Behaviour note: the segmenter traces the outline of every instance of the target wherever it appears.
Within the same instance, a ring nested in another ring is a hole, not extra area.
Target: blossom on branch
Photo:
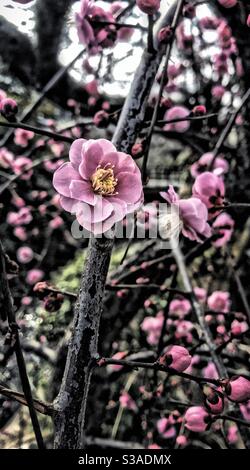
[[[167,192],[160,192],[161,196],[170,204],[176,207],[179,212],[179,226],[181,231],[183,235],[191,240],[202,242],[206,238],[211,237],[211,228],[207,222],[208,217],[208,213],[207,209],[205,205],[201,200],[196,197],[192,197],[187,199],[180,199],[172,186],[170,186]]]
[[[90,140],[78,139],[71,146],[69,154],[70,162],[65,163],[58,168],[54,174],[53,183],[56,190],[60,195],[61,206],[67,211],[75,214],[80,225],[90,232],[97,234],[103,233],[110,229],[115,223],[122,220],[126,214],[133,212],[141,205],[143,197],[141,174],[139,169],[130,155],[117,151],[113,144],[109,141],[105,139]]]

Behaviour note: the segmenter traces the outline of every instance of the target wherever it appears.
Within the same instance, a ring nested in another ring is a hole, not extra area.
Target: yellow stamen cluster
[[[91,179],[92,187],[95,193],[105,196],[114,195],[115,189],[117,185],[118,181],[117,178],[115,178],[112,164],[107,164],[103,169],[99,166],[97,167],[95,172],[92,176]]]

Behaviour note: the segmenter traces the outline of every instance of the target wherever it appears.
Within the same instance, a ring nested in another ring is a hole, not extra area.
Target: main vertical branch
[[[60,391],[55,404],[56,413],[54,418],[55,428],[55,448],[74,449],[81,448],[85,421],[86,407],[93,362],[97,354],[98,335],[100,318],[103,306],[103,296],[114,240],[114,234],[110,239],[102,238],[91,238],[82,278],[77,302],[75,307],[72,337],[69,346],[66,366]],[[113,139],[114,144],[118,150],[128,152],[135,141],[138,130],[144,119],[149,94],[155,79],[156,74],[162,58],[163,52],[162,48],[158,48],[151,53],[146,51],[143,55],[127,98]],[[164,18],[164,25],[170,24],[176,7],[175,2]]]

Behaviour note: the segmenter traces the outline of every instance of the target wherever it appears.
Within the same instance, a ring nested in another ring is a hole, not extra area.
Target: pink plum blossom
[[[14,160],[14,156],[13,153],[8,150],[4,147],[3,146],[0,150],[0,166],[4,168],[10,168],[12,165]]]
[[[119,398],[119,401],[122,408],[126,408],[130,410],[136,411],[137,409],[136,403],[135,402],[132,398],[128,393],[124,391]]]
[[[33,170],[31,169],[30,168],[27,172],[26,169],[32,164],[32,160],[27,157],[18,157],[18,158],[14,160],[12,167],[15,174],[20,175],[20,179],[25,180],[29,180],[33,173]]]
[[[214,85],[216,86],[212,87],[211,92],[212,96],[217,100],[220,101],[224,95],[226,90],[225,89],[222,85]]]
[[[192,331],[194,327],[192,322],[184,320],[177,320],[179,321],[175,322],[176,327],[175,336],[176,339],[185,338],[188,343],[191,343],[193,339]]]
[[[191,305],[188,299],[175,299],[170,302],[169,310],[170,314],[174,314],[181,318],[185,317],[191,310]]]
[[[247,331],[248,331],[249,327],[246,321],[241,321],[241,322],[236,319],[232,321],[231,328],[231,332],[234,336],[238,336],[242,334]]]
[[[31,248],[27,246],[22,246],[24,247],[20,247],[17,251],[17,260],[20,262],[24,264],[29,263],[33,258],[34,257],[34,253],[32,249]]]
[[[164,319],[163,314],[160,310],[156,317],[149,316],[144,318],[143,322],[141,324],[141,328],[147,335],[147,340],[149,344],[153,345],[157,344],[160,338],[160,336]]]
[[[53,229],[56,229],[62,226],[64,223],[63,219],[58,215],[56,217],[49,222],[49,226]]]
[[[7,221],[9,224],[14,226],[25,225],[29,224],[32,220],[33,219],[29,208],[27,207],[23,207],[17,212],[9,212],[7,216]]]
[[[180,199],[172,186],[170,186],[167,192],[160,192],[161,195],[165,200],[179,211],[179,222],[181,230],[183,235],[188,238],[199,242],[203,241],[203,239],[211,236],[211,228],[207,222],[208,216],[208,212],[206,207],[204,203],[196,197],[192,197],[187,199]]]
[[[214,234],[218,234],[218,239],[212,242],[214,246],[219,247],[221,247],[225,245],[231,239],[233,232],[235,223],[231,216],[224,212],[220,214],[219,214],[215,221],[213,223]]]
[[[164,120],[169,121],[171,121],[177,119],[182,119],[189,116],[190,112],[186,107],[182,106],[173,106],[173,107],[167,110],[164,116]],[[164,130],[169,131],[174,131],[182,133],[188,130],[190,126],[190,122],[186,120],[180,120],[182,121],[169,123],[164,125]]]
[[[14,142],[18,145],[22,147],[26,147],[31,139],[34,137],[34,133],[31,131],[30,131],[23,129],[18,128],[18,129],[15,130],[15,135]]]
[[[126,214],[134,211],[141,205],[142,199],[142,189],[141,174],[137,166],[130,155],[117,151],[113,144],[109,140],[101,139],[93,140],[78,139],[72,144],[69,154],[70,163],[65,163],[54,172],[53,185],[62,198],[60,200],[62,208],[69,212],[76,213],[77,222],[87,230],[96,234],[104,233],[108,230],[117,222],[122,220]]]
[[[207,301],[209,309],[214,310],[212,311],[217,311],[225,313],[229,311],[231,302],[230,301],[230,296],[229,292],[221,291],[215,291],[208,297]]]
[[[207,412],[204,407],[198,406],[189,407],[184,416],[185,424],[186,428],[194,432],[202,432],[206,430],[208,423],[209,418],[209,414]]]
[[[93,54],[98,51],[98,46],[104,47],[108,47],[112,46],[116,37],[116,31],[115,26],[112,26],[112,24],[103,26],[99,23],[103,22],[101,21],[111,23],[115,22],[114,16],[111,12],[105,11],[101,6],[96,6],[92,0],[81,0],[80,11],[76,13],[75,19],[76,21],[77,30],[80,42],[90,47]],[[97,22],[95,25],[95,21]]]
[[[91,0],[82,0],[81,3],[80,7],[80,11],[76,14],[76,23],[79,39],[82,44],[87,45],[94,40],[94,32],[92,27],[89,21],[88,22],[88,17],[91,13],[93,5],[93,1]]]
[[[195,295],[199,302],[203,303],[205,302],[207,297],[207,293],[206,289],[196,286],[195,286],[193,290],[194,290]]]
[[[44,272],[42,270],[38,269],[33,269],[29,271],[28,271],[27,275],[26,280],[28,284],[33,285],[40,281],[44,276]]]
[[[208,152],[204,154],[203,154],[198,161],[191,165],[191,175],[195,178],[201,173],[208,170],[211,163],[213,161],[214,155],[212,152]],[[221,156],[217,156],[214,161],[212,172],[218,176],[220,176],[228,172],[229,168],[228,162],[223,158]]]
[[[13,232],[16,237],[20,240],[22,241],[26,241],[28,237],[27,238],[27,233],[24,227],[18,226],[16,227],[15,227]]]

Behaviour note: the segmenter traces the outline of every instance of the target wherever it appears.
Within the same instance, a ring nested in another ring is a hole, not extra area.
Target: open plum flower
[[[61,196],[60,201],[61,205],[65,210],[75,214],[79,224],[87,230],[97,235],[108,231],[116,222],[120,221],[129,213],[133,212],[138,209],[142,202],[143,198],[141,175],[140,171],[130,155],[117,151],[113,144],[109,141],[105,139],[90,140],[78,139],[73,142],[70,149],[69,156],[70,162],[65,163],[58,168],[54,174],[53,180],[53,184],[56,190]]]
[[[204,203],[200,199],[193,197],[186,199],[180,199],[178,195],[174,190],[173,186],[170,186],[167,192],[160,192],[161,195],[167,202],[175,207],[179,213],[179,228],[184,236],[194,241],[201,242],[206,238],[211,237],[211,228],[207,222],[208,216],[208,211]]]
[[[105,47],[111,47],[116,39],[116,28],[111,24],[115,22],[115,19],[111,12],[106,11],[101,7],[94,4],[93,0],[82,0],[80,6],[80,11],[76,13],[75,17],[77,30],[80,42],[83,44],[92,48],[92,52],[96,52],[98,50],[98,46]],[[102,26],[101,22],[107,23]]]

